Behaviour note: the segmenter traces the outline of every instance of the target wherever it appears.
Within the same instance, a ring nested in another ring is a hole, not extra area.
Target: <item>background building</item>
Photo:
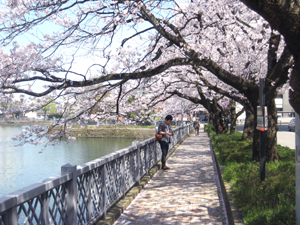
[[[278,124],[284,123],[288,123],[291,119],[295,117],[295,113],[289,102],[289,96],[288,91],[290,90],[286,89],[284,93],[279,93],[275,99],[275,101],[277,109],[278,120]],[[240,116],[238,117],[238,121],[236,121],[240,124],[243,124],[246,116],[245,112]],[[239,112],[243,107],[238,103],[237,102],[236,111]]]

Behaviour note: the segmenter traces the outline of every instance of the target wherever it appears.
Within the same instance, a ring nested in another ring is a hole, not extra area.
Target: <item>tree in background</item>
[[[29,110],[31,106],[30,101],[27,100],[24,95],[19,95],[19,97],[15,97],[11,94],[2,94],[1,98],[0,99],[0,108],[1,116],[4,118],[11,118],[17,119],[25,115],[25,113]]]
[[[3,50],[1,56],[3,63],[1,69],[1,93],[23,93],[37,97],[52,95],[64,102],[69,102],[61,109],[66,118],[64,128],[68,121],[89,118],[91,110],[97,106],[104,110],[99,117],[107,117],[135,112],[137,116],[151,114],[152,110],[148,105],[154,105],[156,100],[162,101],[170,98],[167,92],[189,93],[193,97],[199,97],[197,82],[204,87],[205,80],[215,87],[241,99],[248,105],[246,109],[253,117],[248,135],[252,135],[256,121],[256,107],[258,103],[258,78],[269,76],[267,82],[271,94],[286,82],[291,65],[290,54],[279,42],[270,44],[279,60],[267,67],[268,49],[265,44],[271,39],[273,31],[262,18],[238,2],[229,0],[225,1],[178,2],[174,1],[66,1],[48,1],[30,2],[8,1],[2,7],[0,18],[2,22],[0,29],[3,46],[10,45],[12,49],[9,54]],[[12,41],[31,33],[35,34],[37,42],[20,47]],[[89,65],[83,73],[75,66],[83,57],[90,58]],[[127,104],[126,98],[132,98],[132,95],[138,95],[134,102]],[[278,159],[276,149],[269,147],[274,150],[269,159]],[[36,85],[41,83],[45,86],[42,90],[36,91]],[[51,25],[48,34],[41,25]],[[212,101],[215,97],[208,94],[208,98]],[[202,88],[205,92],[212,88]],[[214,114],[218,115],[217,105]],[[109,92],[110,98],[104,98]]]
[[[54,114],[56,111],[56,104],[52,102],[48,104],[43,107],[44,115],[44,120],[46,120],[48,114]]]
[[[294,65],[291,73],[290,82],[291,89],[289,91],[290,104],[297,113],[300,114],[300,91],[299,87],[300,83],[300,24],[300,3],[298,0],[278,1],[274,1],[260,0],[256,1],[248,0],[240,0],[251,9],[261,15],[264,19],[270,23],[272,29],[277,30],[284,38],[286,44],[289,50],[293,56],[294,61]]]

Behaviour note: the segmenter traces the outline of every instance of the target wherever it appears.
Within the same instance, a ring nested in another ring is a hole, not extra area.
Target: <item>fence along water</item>
[[[123,196],[132,187],[160,160],[161,156],[160,145],[153,138],[140,142],[135,141],[132,146],[123,149],[103,157],[94,160],[79,166],[68,164],[61,167],[61,173],[57,175],[14,192],[0,197],[0,225],[35,224],[48,225],[52,224],[57,225],[63,224],[70,225],[80,225],[91,224],[101,217],[105,217],[108,209]],[[170,144],[170,148],[173,147],[193,129],[191,125],[186,126],[174,129],[174,135]]]

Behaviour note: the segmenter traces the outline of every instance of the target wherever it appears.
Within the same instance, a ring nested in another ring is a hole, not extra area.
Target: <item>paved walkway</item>
[[[227,224],[225,217],[225,209],[222,202],[219,198],[219,193],[218,184],[210,147],[208,135],[202,131],[199,136],[190,136],[183,142],[168,160],[167,165],[172,168],[166,171],[160,170],[145,187],[113,225],[163,225],[168,224],[172,225],[191,224],[198,224],[196,225],[209,224],[216,225]]]

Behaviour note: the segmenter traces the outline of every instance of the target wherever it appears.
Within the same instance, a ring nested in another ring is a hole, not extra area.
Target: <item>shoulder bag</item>
[[[154,140],[161,141],[162,139],[162,134],[160,134],[156,133],[154,138],[156,139]],[[162,125],[162,131],[164,131],[164,125]]]

